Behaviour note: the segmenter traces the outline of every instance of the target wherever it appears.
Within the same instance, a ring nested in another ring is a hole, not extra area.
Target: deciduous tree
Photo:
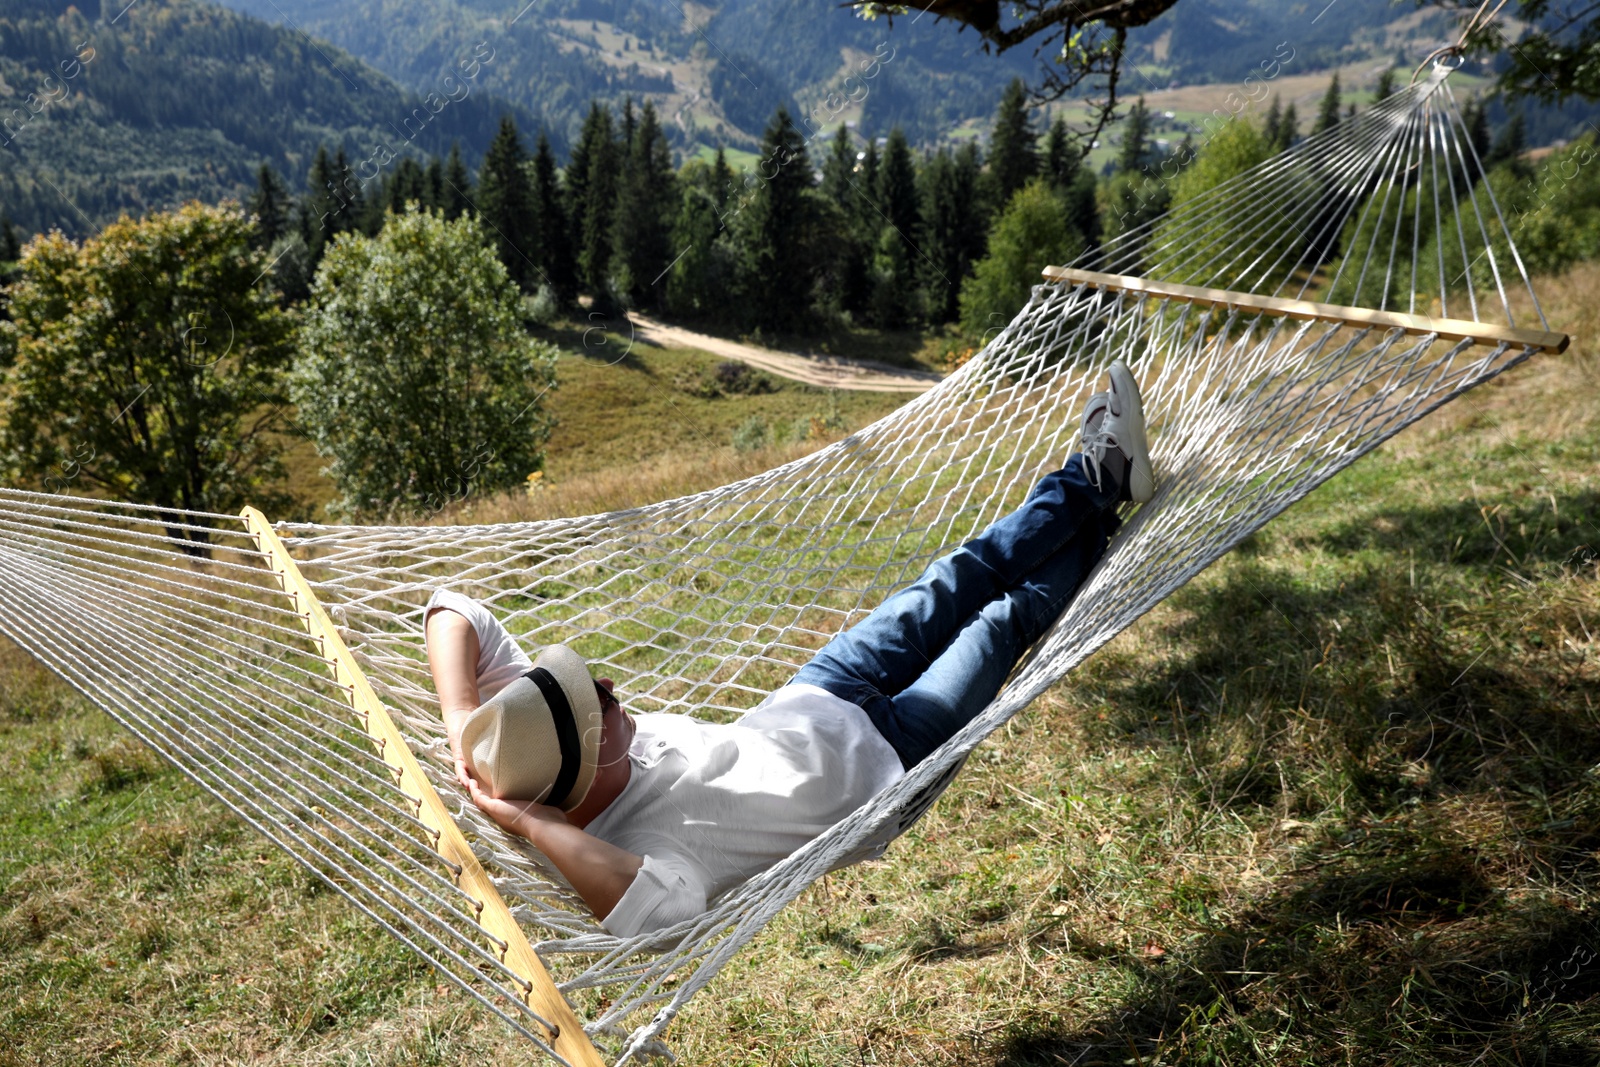
[[[36,238],[23,249],[20,280],[10,289],[11,319],[0,324],[0,353],[7,368],[0,444],[12,477],[55,491],[95,493],[170,509],[230,513],[249,503],[276,509],[285,506],[277,438],[286,413],[282,377],[291,357],[290,325],[270,288],[261,284],[268,255],[255,247],[255,228],[237,207],[191,204],[138,221],[125,217],[79,245],[56,231]],[[180,528],[175,514],[169,535],[193,551],[204,552],[206,532]]]
[[[962,328],[971,335],[981,336],[1010,322],[1026,303],[1033,286],[1040,284],[1043,265],[1065,263],[1083,251],[1083,239],[1069,223],[1060,198],[1043,179],[1036,179],[1017,193],[999,219],[989,237],[988,254],[976,264],[973,278],[966,284],[960,298]]]
[[[554,384],[555,350],[524,333],[519,292],[476,219],[469,216],[450,222],[429,212],[410,211],[391,218],[378,237],[342,236],[331,245],[318,272],[298,336],[299,355],[290,382],[299,418],[320,453],[331,460],[329,470],[341,493],[336,508],[346,514],[371,517],[432,512],[458,500],[522,484],[529,473],[540,470],[551,425],[543,400]]]

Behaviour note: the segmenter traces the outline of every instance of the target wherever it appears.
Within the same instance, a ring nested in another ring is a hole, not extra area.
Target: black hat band
[[[544,667],[536,667],[525,674],[540,690],[551,712],[561,756],[561,767],[549,794],[543,803],[559,808],[567,798],[576,782],[582,763],[580,739],[572,708],[564,691],[551,673]]]

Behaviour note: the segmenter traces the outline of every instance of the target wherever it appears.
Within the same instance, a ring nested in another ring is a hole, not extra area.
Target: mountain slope
[[[727,0],[719,6],[638,0],[420,0],[220,0],[233,8],[288,24],[332,41],[414,89],[428,85],[442,62],[465,42],[487,40],[496,50],[495,67],[485,75],[486,88],[520,104],[545,123],[555,137],[574,136],[591,97],[618,104],[625,95],[650,97],[670,120],[669,131],[680,146],[723,143],[752,146],[778,105],[816,115],[817,126],[852,120],[868,132],[884,133],[899,123],[917,140],[933,140],[964,120],[989,114],[1006,81],[1032,70],[1034,59],[1025,53],[994,57],[976,53],[978,38],[928,16],[867,23],[825,0]],[[835,91],[844,106],[834,110],[823,103]],[[861,78],[864,62],[874,77]]]
[[[893,20],[863,21],[829,0],[729,0],[683,5],[663,0],[362,0],[219,0],[230,6],[325,37],[416,90],[431,85],[443,65],[472,42],[489,41],[498,54],[485,85],[537,115],[557,138],[574,135],[590,97],[618,104],[624,95],[650,96],[672,121],[672,133],[680,147],[721,143],[750,146],[780,102],[816,117],[817,126],[853,120],[863,133],[880,136],[899,124],[918,143],[939,140],[964,124],[987,122],[1004,84],[1014,76],[1037,77],[1040,60],[1025,45],[1001,57],[982,54],[976,35],[929,15],[908,14]],[[1131,36],[1124,92],[1139,93],[1179,83],[1240,82],[1287,46],[1297,52],[1297,70],[1319,70],[1360,61],[1413,61],[1442,42],[1453,21],[1440,11],[1417,11],[1411,0],[1290,0],[1187,0]],[[861,64],[874,58],[878,77],[860,78]],[[836,109],[824,103],[832,92],[846,105]]]
[[[486,146],[504,105],[463,76],[431,102],[349,55],[302,34],[196,0],[149,0],[75,4],[57,0],[0,0],[0,206],[28,233],[55,225],[72,234],[86,233],[123,211],[136,213],[194,198],[211,201],[248,192],[260,162],[271,163],[298,189],[317,144],[343,145],[353,162],[367,161],[374,174],[400,153],[445,152],[455,139],[474,157]]]

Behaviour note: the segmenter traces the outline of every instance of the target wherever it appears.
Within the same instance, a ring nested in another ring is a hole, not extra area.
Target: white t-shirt
[[[700,915],[714,898],[805,845],[904,774],[899,758],[860,707],[810,685],[781,687],[734,724],[713,724],[680,714],[644,713],[634,716],[638,728],[630,749],[630,778],[622,793],[587,826],[588,833],[644,858],[639,875],[601,925],[616,936],[632,936]],[[484,606],[457,593],[440,590],[428,601],[427,612],[446,607],[470,620],[481,649],[477,669],[480,700],[485,701],[532,666],[529,658]]]

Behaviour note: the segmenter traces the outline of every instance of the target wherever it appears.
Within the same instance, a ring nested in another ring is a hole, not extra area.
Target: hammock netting
[[[391,527],[279,524],[278,531],[539,956],[605,1056],[616,1063],[666,1051],[662,1032],[687,1001],[784,906],[823,873],[879,851],[929,807],[979,742],[1129,624],[1290,504],[1421,416],[1532,354],[1527,340],[1443,339],[1434,332],[1353,321],[1304,321],[1258,310],[1065,281],[1039,286],[1013,322],[941,385],[843,441],[746,481],[652,506],[585,517],[506,525]],[[716,901],[705,916],[635,940],[610,937],[537,851],[493,827],[455,785],[421,640],[422,607],[433,589],[450,588],[487,602],[527,646],[566,641],[614,679],[627,707],[730,721],[786,681],[813,652],[944,553],[1008,510],[1072,450],[1080,408],[1118,356],[1139,376],[1151,425],[1158,495],[1127,518],[1090,581],[985,712],[923,764],[815,841]],[[241,518],[0,490],[0,629],[558,1062],[551,1022],[524,1001],[527,988],[420,819],[418,805],[352,714],[350,685],[332,678],[298,604],[283,593]],[[1513,302],[1543,321],[1440,67],[1421,82],[1103,247],[1072,266],[1265,296],[1294,297],[1514,327]]]

